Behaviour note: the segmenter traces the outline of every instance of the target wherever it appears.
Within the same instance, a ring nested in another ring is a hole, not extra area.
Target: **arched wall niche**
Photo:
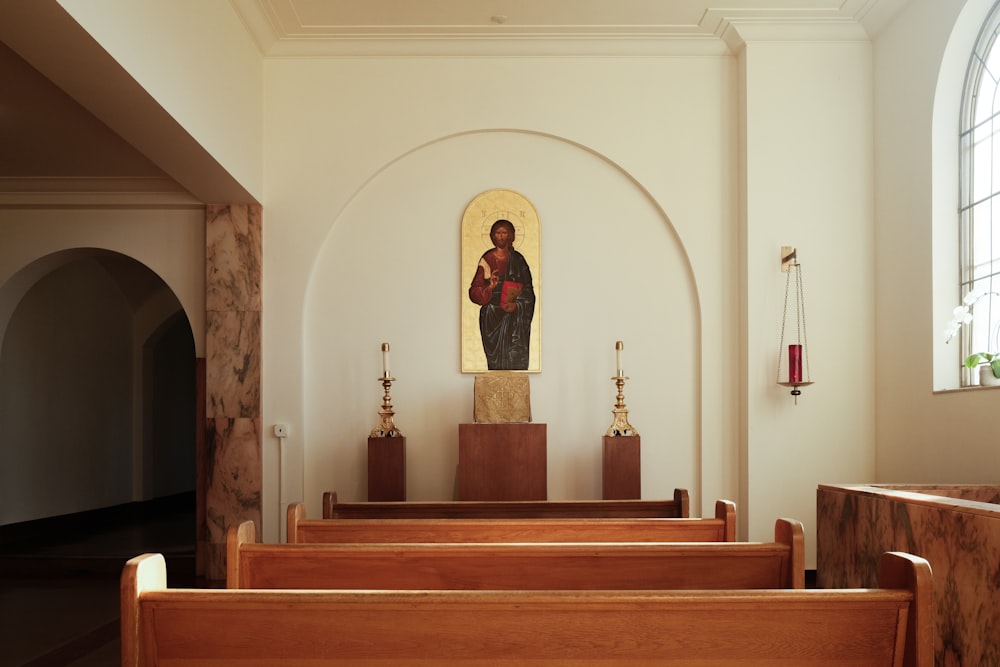
[[[625,398],[631,421],[642,437],[643,497],[670,497],[677,486],[699,494],[701,321],[697,290],[687,253],[667,215],[642,185],[607,157],[558,136],[515,130],[490,130],[443,137],[407,152],[372,174],[340,211],[330,211],[330,231],[318,253],[306,294],[303,320],[305,409],[303,498],[316,498],[333,489],[344,499],[366,499],[367,436],[377,421],[382,398],[380,343],[391,343],[392,396],[397,425],[407,438],[407,495],[410,500],[454,498],[458,423],[473,421],[473,375],[460,373],[460,300],[466,297],[469,279],[460,272],[460,224],[465,207],[477,194],[492,188],[511,188],[528,198],[538,211],[541,228],[541,266],[534,280],[540,294],[541,372],[530,375],[532,421],[547,424],[549,499],[600,498],[602,437],[613,419],[616,339],[624,342]]]

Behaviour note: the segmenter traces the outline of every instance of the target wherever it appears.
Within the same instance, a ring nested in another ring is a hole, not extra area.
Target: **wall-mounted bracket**
[[[789,272],[791,267],[797,263],[796,248],[791,246],[782,246],[781,251],[781,268],[782,272]]]

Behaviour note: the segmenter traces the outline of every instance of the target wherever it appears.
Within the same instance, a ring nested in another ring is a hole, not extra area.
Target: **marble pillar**
[[[226,530],[227,526],[252,519],[260,529],[262,511],[261,344],[262,212],[260,205],[211,205],[206,208],[206,326],[204,455],[201,459],[204,495],[204,525],[199,532],[206,542],[197,549],[206,561],[197,568],[210,580],[225,580]]]
[[[938,667],[1000,665],[1000,504],[1000,487],[983,485],[917,485],[895,486],[873,485],[821,485],[817,492],[817,586],[824,588],[876,586],[878,558],[883,551],[903,551],[921,556],[930,562],[934,581],[935,633],[935,663]]]

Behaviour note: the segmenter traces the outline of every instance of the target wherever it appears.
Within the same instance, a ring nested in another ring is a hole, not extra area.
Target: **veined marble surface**
[[[258,205],[210,205],[206,209],[206,311],[261,311],[262,248],[262,207]]]
[[[252,519],[261,528],[262,508],[261,355],[262,208],[258,205],[233,205],[206,206],[206,329],[205,388],[204,525],[198,533],[203,537],[198,553],[204,555],[204,575],[213,580],[225,580],[226,531],[229,525]]]
[[[999,486],[975,485],[820,485],[817,492],[817,585],[822,588],[877,586],[877,560],[884,551],[905,551],[928,559],[934,577],[935,632],[935,664],[939,667],[1000,665],[1000,505],[991,502],[1000,498]]]

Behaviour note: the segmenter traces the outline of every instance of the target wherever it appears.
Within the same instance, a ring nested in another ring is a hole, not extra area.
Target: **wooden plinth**
[[[406,501],[405,451],[406,437],[368,437],[368,501]]]
[[[459,424],[458,500],[498,500],[547,500],[546,424],[528,423],[493,424],[488,423]]]
[[[641,499],[640,435],[631,436],[604,436],[603,445],[603,499],[610,500]]]

